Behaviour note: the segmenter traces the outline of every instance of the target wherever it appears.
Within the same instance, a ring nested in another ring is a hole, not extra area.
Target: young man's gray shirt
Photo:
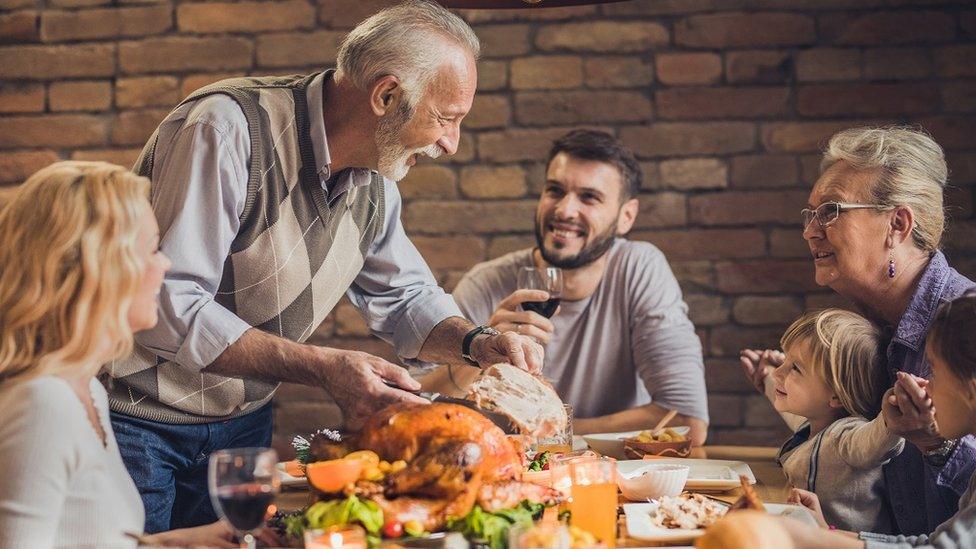
[[[576,417],[596,417],[651,403],[708,421],[708,413],[701,343],[689,318],[680,288],[663,253],[649,243],[618,239],[607,253],[606,273],[595,291],[589,298],[573,302],[563,301],[560,311],[551,319],[556,329],[546,349],[544,376],[551,381],[562,399],[573,406]],[[527,248],[475,266],[459,283],[454,292],[455,299],[467,317],[477,323],[486,323],[501,301],[517,289],[517,272],[521,266],[532,266],[532,250]]]

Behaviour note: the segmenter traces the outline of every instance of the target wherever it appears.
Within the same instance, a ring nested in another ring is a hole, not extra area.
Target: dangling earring
[[[891,254],[889,258],[888,265],[887,273],[889,278],[894,278],[895,276],[895,263],[893,258],[893,254]]]

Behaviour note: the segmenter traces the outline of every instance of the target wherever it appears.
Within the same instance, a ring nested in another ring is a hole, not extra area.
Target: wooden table
[[[789,493],[789,488],[781,468],[774,462],[779,448],[765,447],[725,446],[708,446],[693,450],[692,458],[700,458],[743,461],[749,465],[758,481],[754,487],[758,495],[764,502],[777,503],[785,503]],[[274,503],[282,510],[291,510],[303,507],[308,501],[309,494],[307,487],[296,490],[283,490]],[[618,547],[645,547],[651,545],[647,542],[628,538],[623,517],[621,516],[619,530],[621,537],[618,541]],[[738,489],[724,493],[711,495],[716,498],[731,502],[739,498],[741,490]]]

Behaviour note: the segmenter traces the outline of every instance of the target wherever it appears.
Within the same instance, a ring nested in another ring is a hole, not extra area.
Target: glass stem
[[[245,533],[242,539],[241,549],[256,549],[256,539],[252,533]]]

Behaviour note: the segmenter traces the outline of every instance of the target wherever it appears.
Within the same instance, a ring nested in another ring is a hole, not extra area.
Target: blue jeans
[[[123,460],[143,500],[146,514],[145,532],[151,533],[211,523],[218,519],[208,494],[207,480],[209,455],[217,450],[244,447],[267,447],[271,445],[273,426],[272,404],[268,403],[257,411],[237,418],[212,423],[183,425],[162,423],[111,413],[111,423]]]

